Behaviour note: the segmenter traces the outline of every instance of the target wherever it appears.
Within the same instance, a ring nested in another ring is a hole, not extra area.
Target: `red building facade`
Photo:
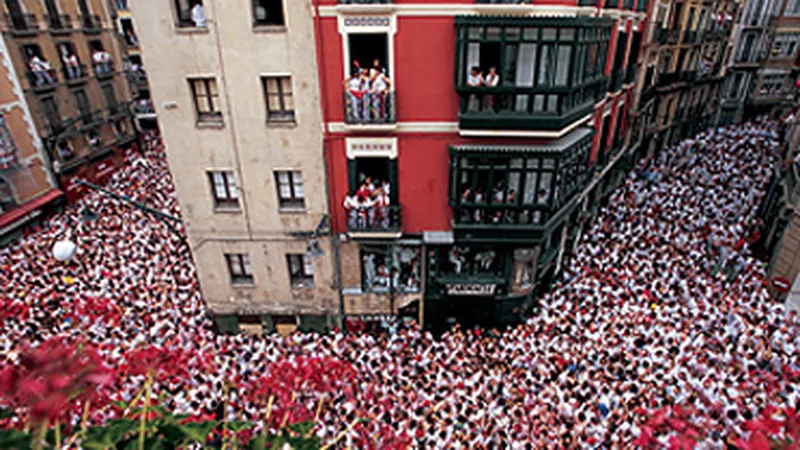
[[[612,166],[636,145],[629,132],[631,98],[645,16],[645,4],[555,0],[545,3],[461,0],[445,2],[316,0],[315,13],[332,226],[337,237],[344,315],[349,316],[409,315],[420,318],[428,328],[441,329],[458,320],[466,325],[501,325],[514,323],[561,271],[589,215],[593,214],[616,173]]]

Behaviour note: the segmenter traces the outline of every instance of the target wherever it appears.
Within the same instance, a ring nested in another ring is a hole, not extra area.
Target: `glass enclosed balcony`
[[[462,229],[508,228],[514,229],[544,226],[585,184],[588,178],[588,163],[594,132],[593,128],[582,127],[548,144],[531,146],[475,145],[451,146],[450,204],[454,211],[454,227]]]
[[[612,19],[587,17],[571,18],[534,18],[467,16],[457,18],[456,90],[460,97],[459,121],[461,129],[510,129],[515,130],[560,129],[591,112],[595,103],[605,95],[606,81],[603,72],[613,23]]]

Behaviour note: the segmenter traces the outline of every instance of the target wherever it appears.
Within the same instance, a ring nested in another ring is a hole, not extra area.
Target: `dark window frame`
[[[287,267],[290,280],[290,284],[293,289],[312,288],[314,285],[313,261],[305,253],[288,253],[286,256]],[[294,271],[294,267],[299,267],[299,272]]]
[[[273,171],[274,175],[279,205],[280,208],[301,208],[305,209],[305,191],[303,185],[302,172],[298,170],[281,170],[279,171]],[[282,195],[281,188],[283,185],[280,178],[280,174],[288,174],[288,179],[289,197],[285,197]],[[301,187],[302,191],[298,196],[297,189],[298,184]],[[295,181],[298,177],[299,182]]]
[[[216,81],[216,77],[190,77],[188,80],[192,96],[193,103],[195,110],[196,120],[198,123],[205,122],[223,122],[223,117],[219,105],[220,101],[219,88]],[[202,84],[205,94],[198,93],[198,83]],[[205,106],[209,111],[201,111],[201,100],[205,102]],[[213,86],[215,94],[211,95],[211,87]]]
[[[238,183],[236,181],[234,172],[229,170],[214,170],[207,172],[215,208],[223,208],[236,209],[240,208]],[[224,195],[220,195],[217,190],[217,182],[215,178],[216,173],[222,177],[222,187],[224,191]]]
[[[254,277],[252,271],[252,266],[248,253],[227,253],[224,254],[230,277],[231,285],[254,285]]]
[[[280,27],[286,25],[286,15],[283,0],[252,0],[252,6],[253,22],[254,26],[269,26]],[[269,17],[270,8],[265,6],[264,7],[268,17],[264,19],[259,19],[257,16],[257,9],[259,6],[263,6],[263,3],[272,3],[272,11],[275,12],[276,10],[280,12],[278,19],[274,20]]]
[[[287,100],[290,100],[292,105],[294,106],[292,79],[290,75],[263,75],[261,80],[266,110],[267,123],[278,122],[290,122],[292,123],[296,121],[295,110],[287,108]],[[270,106],[272,98],[277,98],[279,106],[278,110],[272,110]],[[271,92],[269,86],[272,79],[277,88],[277,92]],[[288,92],[284,91],[284,81],[287,81],[289,87]]]

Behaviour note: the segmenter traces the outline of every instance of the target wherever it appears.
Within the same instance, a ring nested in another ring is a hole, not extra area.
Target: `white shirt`
[[[196,27],[206,27],[207,23],[204,11],[202,4],[197,3],[191,10],[191,18],[194,23]]]

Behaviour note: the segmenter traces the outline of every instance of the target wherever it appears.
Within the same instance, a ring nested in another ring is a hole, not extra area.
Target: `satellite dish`
[[[70,260],[74,256],[77,251],[77,245],[71,241],[67,240],[62,240],[55,243],[52,250],[54,258],[60,262],[64,262]]]

